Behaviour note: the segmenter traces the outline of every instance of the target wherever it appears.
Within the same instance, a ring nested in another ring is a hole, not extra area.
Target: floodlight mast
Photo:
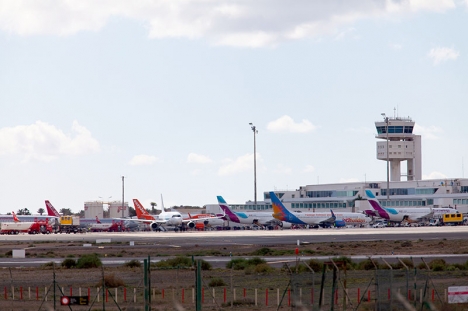
[[[387,117],[385,113],[381,113],[381,114],[384,118],[386,125],[386,150],[387,174],[387,201],[386,206],[389,206],[389,149],[388,130],[389,118]]]
[[[254,135],[254,202],[255,208],[256,210],[257,200],[257,195],[256,176],[256,135],[258,132],[255,125],[252,124],[254,123],[249,123],[249,125],[250,125]]]

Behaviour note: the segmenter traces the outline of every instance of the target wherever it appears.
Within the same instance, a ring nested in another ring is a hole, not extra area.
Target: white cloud
[[[0,1],[0,29],[7,32],[22,35],[57,35],[61,36],[72,35],[82,31],[99,31],[113,18],[122,18],[134,21],[146,27],[150,38],[197,38],[204,37],[215,44],[245,47],[275,46],[283,41],[332,35],[340,37],[340,33],[347,33],[342,29],[351,29],[354,22],[366,19],[391,17],[398,14],[414,13],[420,11],[444,12],[455,7],[454,0],[410,0],[402,1],[384,0],[380,1],[368,0],[334,0],[320,1],[298,0],[292,5],[287,1],[201,0],[182,1],[146,0],[134,0],[130,1],[118,0],[40,0],[28,1],[18,0],[14,1]]]
[[[445,62],[449,60],[455,60],[459,57],[460,53],[452,48],[445,48],[437,47],[439,48],[435,48],[431,49],[427,55],[430,59],[432,59],[434,65],[438,65],[443,62]]]
[[[234,160],[230,159],[226,159],[222,162],[226,163],[218,169],[218,175],[222,176],[233,175],[241,172],[254,170],[253,169],[254,154],[247,154],[242,156],[241,156]],[[257,163],[257,167],[258,169],[259,163],[263,160],[258,152],[256,157]]]
[[[352,27],[342,31],[335,36],[335,40],[339,40],[337,41],[343,40],[347,38],[355,39],[359,38],[356,34],[356,29]]]
[[[133,166],[146,165],[151,165],[157,162],[158,161],[158,157],[142,154],[141,155],[137,155],[132,158],[129,163],[129,164]]]
[[[443,131],[441,128],[434,126],[425,127],[420,125],[416,124],[413,132],[414,134],[421,135],[423,139],[434,140],[435,140],[439,138],[438,134],[443,133]]]
[[[423,180],[432,179],[443,179],[448,177],[444,174],[440,172],[435,171],[433,172],[432,172],[428,175],[423,175],[422,178]]]
[[[0,129],[0,155],[17,155],[23,157],[25,161],[33,159],[44,161],[50,161],[55,159],[62,155],[79,156],[100,151],[100,146],[98,141],[93,138],[89,130],[82,126],[76,121],[73,122],[71,135],[67,135],[52,125],[41,121],[37,121],[33,124],[29,125],[22,125],[14,127],[6,127]]]
[[[303,171],[305,173],[311,173],[315,172],[315,167],[311,165],[307,165]]]
[[[304,119],[301,123],[297,123],[289,116],[285,115],[274,121],[268,122],[267,129],[272,132],[283,132],[302,133],[311,132],[317,128],[309,121]]]
[[[209,157],[202,155],[201,155],[194,153],[190,153],[187,158],[187,163],[199,163],[203,164],[212,162],[212,161]]]

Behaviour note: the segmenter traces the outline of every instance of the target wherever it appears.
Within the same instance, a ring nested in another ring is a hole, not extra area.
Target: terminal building
[[[365,196],[365,190],[370,189],[376,196],[382,206],[389,207],[453,207],[462,213],[468,213],[468,179],[462,178],[422,180],[422,167],[421,136],[413,134],[415,122],[411,118],[387,117],[383,114],[384,120],[375,122],[377,133],[376,158],[387,162],[387,181],[374,181],[328,184],[309,185],[301,186],[297,190],[274,191],[287,208],[296,211],[311,211],[315,212],[328,211],[332,209],[337,211],[360,212],[370,208]],[[231,208],[236,211],[253,210],[268,211],[272,209],[269,191],[264,192],[263,201],[258,201],[256,205],[250,201],[244,204],[233,204],[229,202]],[[206,206],[208,213],[222,213],[217,204],[210,204]],[[401,173],[401,165],[402,161],[406,161],[406,171]]]

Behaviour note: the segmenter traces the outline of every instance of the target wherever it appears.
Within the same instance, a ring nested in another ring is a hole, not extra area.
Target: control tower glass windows
[[[409,134],[413,133],[413,126],[388,126],[388,133],[392,134],[396,134],[409,133]],[[386,134],[386,126],[377,126],[376,129],[378,134]]]

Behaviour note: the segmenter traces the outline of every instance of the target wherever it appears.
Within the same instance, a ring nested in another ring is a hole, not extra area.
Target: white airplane
[[[382,207],[376,198],[374,194],[370,190],[366,190],[366,194],[369,203],[373,209],[376,216],[387,220],[393,222],[399,222],[406,221],[410,223],[423,221],[422,220],[431,218],[434,212],[431,208],[418,207],[416,208],[408,208],[404,207],[400,208],[396,207],[397,208]]]
[[[138,199],[133,199],[134,204],[138,219],[131,219],[142,222],[149,224],[152,230],[159,230],[157,229],[167,230],[166,227],[172,227],[176,231],[186,226],[190,228],[194,228],[197,222],[203,222],[222,218],[224,216],[218,216],[208,215],[205,217],[198,217],[195,219],[190,218],[184,219],[180,213],[176,211],[163,211],[157,215],[152,215],[147,212],[139,201]]]
[[[218,203],[220,207],[225,214],[225,217],[232,222],[245,225],[252,225],[252,224],[260,226],[274,226],[278,225],[282,227],[290,227],[291,224],[287,223],[285,224],[278,220],[274,218],[271,212],[257,212],[253,211],[239,212],[234,212],[230,209],[228,205],[222,196],[217,196]]]
[[[360,213],[344,212],[336,212],[330,211],[330,213],[326,212],[292,212],[287,209],[279,199],[274,192],[270,192],[270,196],[273,208],[273,216],[277,219],[285,222],[289,222],[294,224],[309,225],[317,225],[325,227],[329,227],[334,226],[339,227],[343,227],[347,225],[363,225],[369,223],[371,219],[364,214]]]

